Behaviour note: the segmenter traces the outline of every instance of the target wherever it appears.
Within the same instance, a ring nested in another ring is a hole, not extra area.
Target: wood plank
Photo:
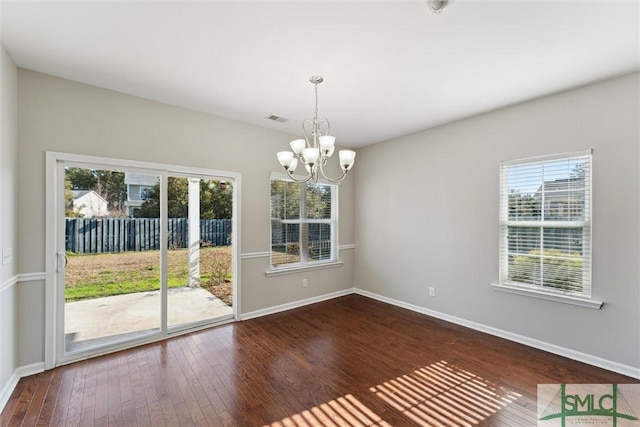
[[[89,407],[94,408],[96,403],[96,392],[97,388],[99,359],[94,359],[87,362],[87,369],[85,373],[84,391],[83,392],[82,409]]]
[[[57,426],[58,425],[65,425],[73,388],[73,384],[77,367],[81,365],[83,361],[78,364],[71,365],[66,369],[61,369],[62,377],[60,386],[57,390],[56,395],[57,393],[56,403],[51,418],[51,425]]]
[[[80,419],[79,425],[84,427],[85,426],[90,427],[95,425],[95,406],[83,406],[81,410]]]
[[[112,357],[108,369],[108,415],[109,425],[124,425],[122,413],[121,386],[120,381],[121,376],[119,370],[118,357]]]
[[[104,418],[108,420],[109,408],[109,394],[108,383],[109,371],[108,373],[109,365],[109,356],[105,356],[104,358],[99,358],[95,361],[97,364],[97,374],[96,380],[97,386],[95,396],[95,408],[94,408],[96,420]]]
[[[34,426],[36,425],[43,407],[46,396],[51,380],[52,375],[42,375],[37,377],[34,382],[34,389],[33,393],[30,397],[30,401],[22,423],[26,426]]]
[[[62,380],[62,370],[51,370],[51,380],[41,409],[35,426],[46,426],[51,425],[52,418]],[[1,422],[0,425],[4,425]]]
[[[67,409],[66,423],[70,425],[79,425],[83,405],[84,393],[84,388],[86,377],[86,363],[81,363],[76,365],[77,369],[74,376],[72,388]]]
[[[633,379],[356,295],[352,295],[285,312],[237,323],[224,325],[59,368],[20,380],[1,416],[2,426],[40,425],[235,426],[369,425],[373,426],[436,425],[517,427],[535,425],[537,416],[536,402],[537,384],[546,383],[640,383]]]

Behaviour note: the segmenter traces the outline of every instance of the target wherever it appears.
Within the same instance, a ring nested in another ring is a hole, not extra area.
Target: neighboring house
[[[584,209],[584,178],[573,178],[559,179],[551,181],[545,181],[543,185],[537,191],[534,196],[538,203],[543,203],[543,210],[545,219],[565,220],[581,217]]]
[[[573,177],[544,182],[535,193],[537,219],[543,213],[545,221],[582,221],[585,205],[585,179],[580,177]],[[579,226],[573,227],[556,227],[550,226],[544,228],[545,248],[559,250],[563,252],[571,252],[582,253],[583,228]],[[524,253],[536,249],[540,246],[539,236],[533,239],[529,231],[523,229],[522,234],[514,232],[512,238],[513,246],[518,245]]]
[[[108,202],[96,192],[93,190],[72,190],[73,196],[73,210],[78,214],[84,218],[103,217],[108,215]]]
[[[146,199],[147,192],[152,189],[158,180],[158,176],[146,174],[125,172],[125,183],[127,190],[127,200],[125,204],[126,210],[126,215],[129,217],[134,217],[137,211]]]

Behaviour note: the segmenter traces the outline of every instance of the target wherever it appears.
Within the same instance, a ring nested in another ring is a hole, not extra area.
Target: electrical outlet
[[[11,263],[12,261],[12,248],[10,247],[6,247],[8,248],[3,248],[2,253],[2,265],[6,265]]]
[[[308,279],[303,279],[303,284],[301,285],[305,288],[308,287]]]
[[[436,291],[435,287],[429,287],[429,296],[434,297],[436,296]]]

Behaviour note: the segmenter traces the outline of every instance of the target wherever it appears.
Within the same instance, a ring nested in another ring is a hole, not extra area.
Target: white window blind
[[[276,177],[271,177],[271,264],[272,268],[287,266],[305,265],[325,261],[335,261],[337,257],[337,240],[336,236],[337,212],[336,206],[337,194],[337,185],[318,183],[300,183]]]
[[[500,164],[500,283],[550,292],[585,297],[591,297],[591,150],[506,162]]]

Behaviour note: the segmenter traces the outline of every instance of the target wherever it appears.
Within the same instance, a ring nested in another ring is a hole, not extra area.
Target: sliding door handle
[[[68,263],[68,259],[65,253],[58,253],[57,260],[57,271],[60,272],[65,270]]]

